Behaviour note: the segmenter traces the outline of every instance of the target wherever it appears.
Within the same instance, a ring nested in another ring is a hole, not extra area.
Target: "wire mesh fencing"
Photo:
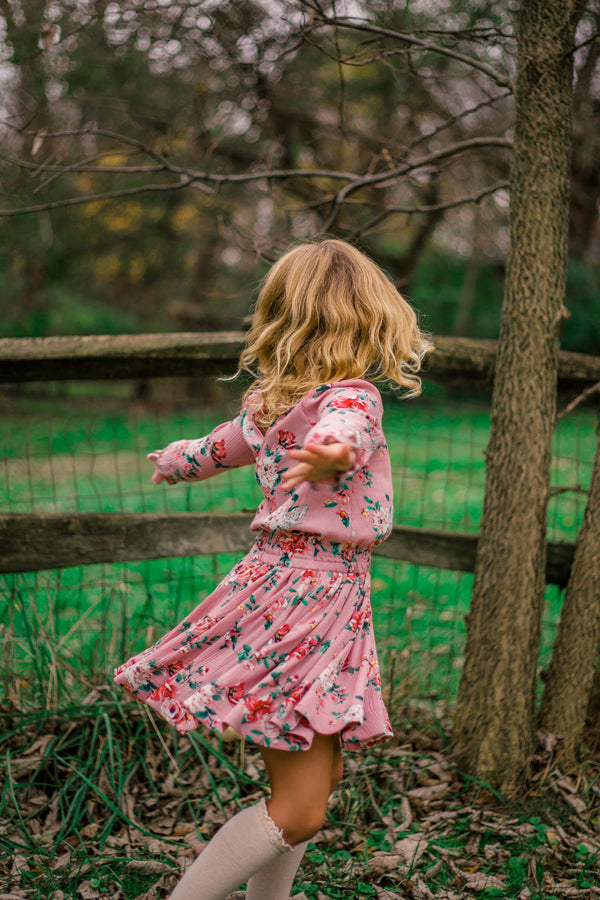
[[[144,455],[174,439],[200,436],[235,413],[235,402],[224,393],[209,409],[194,399],[181,402],[181,384],[176,381],[155,383],[152,399],[140,401],[136,385],[128,382],[31,385],[6,394],[2,400],[4,420],[0,485],[3,513],[130,512],[253,512],[261,498],[252,467],[226,472],[202,483],[155,487],[150,480],[152,469]],[[152,642],[165,628],[175,624],[216,585],[237,559],[231,553],[187,558],[82,566],[0,576],[4,690],[10,702],[21,706],[41,701],[50,706],[65,697],[77,698],[109,678],[113,666]],[[384,423],[393,465],[395,522],[403,525],[476,533],[479,527],[485,480],[485,452],[489,429],[489,410],[467,399],[452,399],[439,392],[414,401],[387,400]],[[372,569],[373,610],[384,673],[401,695],[452,701],[459,681],[472,575],[376,557]],[[583,514],[595,443],[594,415],[580,410],[560,423],[554,440],[548,538],[573,540]],[[547,587],[540,663],[544,664],[550,650],[561,599],[557,586]]]

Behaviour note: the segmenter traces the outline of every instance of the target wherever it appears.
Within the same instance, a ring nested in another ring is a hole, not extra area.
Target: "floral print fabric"
[[[381,741],[393,734],[382,698],[369,597],[369,551],[324,542],[315,535],[261,536],[249,554],[240,561],[213,593],[155,645],[116,669],[115,680],[133,696],[147,704],[182,733],[203,724],[221,733],[230,725],[235,731],[261,745],[286,750],[300,750],[310,747],[315,732],[326,734],[340,733],[343,747],[352,751]]]
[[[392,492],[389,453],[381,425],[382,405],[379,393],[375,386],[360,378],[320,386],[306,396],[295,406],[279,417],[263,435],[253,421],[251,396],[240,416],[219,426],[209,435],[200,439],[176,441],[154,455],[158,470],[168,482],[200,480],[213,476],[221,470],[256,463],[256,477],[264,495],[252,525],[252,530],[272,532],[300,531],[318,534],[329,541],[348,542],[358,546],[370,546],[383,540],[389,535],[392,525]],[[326,443],[339,442],[350,444],[356,451],[356,464],[339,478],[315,484],[304,482],[291,492],[284,492],[281,485],[283,474],[296,463],[289,455],[290,450],[304,447],[308,443]]]
[[[392,497],[389,455],[381,427],[381,400],[376,387],[362,380],[351,380],[318,387],[275,421],[264,435],[253,422],[251,397],[240,415],[202,439],[177,441],[152,455],[161,476],[170,483],[209,478],[224,469],[254,463],[263,498],[251,528],[259,534],[252,550],[199,606],[156,644],[116,669],[115,680],[183,733],[202,724],[221,733],[228,727],[261,745],[289,750],[307,749],[316,733],[340,733],[343,746],[352,750],[384,740],[392,734],[382,697],[369,594],[369,566],[372,546],[388,536],[392,522]],[[356,449],[355,465],[337,479],[315,484],[303,483],[289,493],[281,488],[282,475],[295,463],[288,451],[312,443],[344,442]]]

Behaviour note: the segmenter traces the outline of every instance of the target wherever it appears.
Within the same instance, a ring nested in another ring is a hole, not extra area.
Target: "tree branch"
[[[600,381],[595,384],[587,388],[572,401],[556,416],[556,420],[559,421],[571,412],[590,396],[595,393],[600,391]]]
[[[385,172],[359,178],[338,192],[332,203],[332,209],[323,227],[323,231],[328,231],[336,220],[340,207],[347,197],[359,189],[397,178],[421,168],[424,168],[434,163],[467,150],[486,147],[495,147],[512,148],[512,141],[506,138],[488,137],[470,139],[450,146],[438,152],[410,163],[404,163]]]
[[[327,17],[321,14],[322,18],[320,22],[312,23],[309,30],[315,30],[321,27],[335,26],[349,30],[365,32],[404,42],[421,51],[433,52],[453,58],[478,70],[489,77],[500,87],[510,87],[510,80],[499,72],[484,63],[451,49],[435,43],[417,38],[414,34],[400,32],[374,25],[358,18],[333,16]]]
[[[84,195],[25,207],[0,210],[0,216],[10,216],[50,210],[108,199],[116,199],[142,193],[182,189],[189,186],[207,193],[215,193],[222,185],[245,183],[262,180],[281,180],[295,178],[325,178],[345,181],[349,183],[331,199],[332,209],[324,227],[326,232],[336,218],[340,206],[354,193],[364,187],[369,187],[399,178],[406,174],[467,150],[488,147],[510,148],[513,144],[509,139],[497,137],[475,138],[451,145],[438,152],[378,173],[360,175],[355,173],[333,170],[308,169],[288,170],[261,170],[253,172],[223,174],[197,170],[175,165],[138,140],[113,132],[102,129],[80,129],[48,133],[46,137],[73,137],[89,134],[107,137],[133,147],[157,161],[158,165],[146,169],[151,172],[165,171],[178,176],[181,181],[164,184],[154,184]],[[105,167],[87,166],[88,157],[81,166],[77,163],[64,167],[48,166],[15,160],[15,164],[41,171],[52,171],[58,176],[73,171],[97,171],[107,174],[120,174],[133,169],[143,173],[146,167]],[[23,134],[36,134],[36,131],[24,131]]]
[[[357,229],[348,236],[348,240],[352,241],[362,235],[366,234],[391,215],[396,213],[408,215],[439,212],[471,203],[477,204],[486,196],[490,195],[499,190],[509,188],[509,181],[497,183],[469,196],[464,196],[451,201],[428,205],[407,207],[396,205],[385,209],[369,222]]]

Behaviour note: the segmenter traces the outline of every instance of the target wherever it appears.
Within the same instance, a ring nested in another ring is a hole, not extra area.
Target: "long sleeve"
[[[191,440],[178,440],[164,448],[148,455],[148,458],[154,461],[156,466],[154,480],[157,484],[164,480],[171,484],[182,481],[204,480],[218,474],[221,470],[235,468],[255,462],[253,449],[245,440],[243,428],[246,411],[237,417],[216,427],[211,433],[204,437]]]
[[[364,466],[381,441],[381,400],[376,388],[363,382],[364,387],[344,386],[332,387],[327,390],[318,408],[318,421],[311,428],[304,441],[304,446],[310,443],[321,444],[344,443],[353,447],[356,452],[355,462],[349,472],[353,472]]]

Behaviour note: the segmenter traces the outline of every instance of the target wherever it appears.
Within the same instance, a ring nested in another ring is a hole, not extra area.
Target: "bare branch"
[[[339,208],[352,193],[361,188],[392,180],[419,169],[427,167],[444,159],[472,149],[487,147],[500,147],[508,149],[512,148],[512,140],[505,138],[495,137],[475,138],[451,145],[438,152],[410,163],[404,163],[385,172],[359,178],[338,192],[333,202],[330,214],[324,226],[325,231],[329,230],[337,217]]]
[[[455,59],[480,71],[489,77],[500,87],[509,87],[510,83],[509,79],[493,68],[478,60],[451,49],[435,43],[418,38],[412,33],[399,32],[391,29],[384,28],[354,17],[323,16],[320,22],[313,23],[309,28],[313,31],[321,27],[335,26],[346,29],[374,34],[407,43],[418,50],[438,53]]]
[[[572,401],[556,416],[556,420],[559,421],[571,412],[585,400],[593,394],[600,391],[600,381],[595,384],[587,388]]]
[[[431,132],[423,135],[411,142],[410,149],[411,149],[439,134],[439,133],[452,126],[476,112],[512,95],[512,89],[507,90],[495,96],[486,98],[486,99],[464,110],[460,113],[447,119]]]
[[[118,190],[55,201],[11,210],[0,210],[0,216],[10,216],[45,211],[111,199],[118,199],[143,193],[178,190],[190,186],[193,180],[191,177],[180,181],[163,184],[150,184],[133,188]],[[199,189],[204,189],[206,193],[211,193],[211,189],[195,185]]]
[[[326,232],[337,216],[340,207],[354,193],[362,188],[385,184],[409,173],[432,165],[444,159],[472,149],[491,147],[512,148],[512,143],[508,138],[494,137],[474,138],[453,144],[437,152],[374,174],[360,174],[335,170],[309,169],[287,170],[260,170],[253,172],[223,174],[196,170],[176,165],[138,140],[103,129],[82,129],[48,133],[46,137],[71,137],[92,134],[107,137],[130,146],[156,160],[159,164],[146,170],[153,172],[164,171],[179,177],[180,181],[163,184],[154,184],[91,194],[26,207],[0,210],[0,216],[10,216],[59,208],[110,199],[115,199],[142,193],[179,189],[189,186],[207,193],[215,193],[222,185],[247,183],[260,180],[313,179],[331,179],[349,182],[330,200],[332,208],[324,228]],[[118,168],[125,172],[134,169],[142,172],[146,171],[145,167],[108,167],[87,166],[88,157],[80,167],[78,162],[66,167],[51,166],[48,170],[57,173],[54,178],[72,171],[95,171],[116,174]],[[24,161],[13,161],[18,164],[44,172],[44,164],[31,164]],[[33,135],[37,132],[21,132]]]
[[[477,204],[485,197],[490,195],[499,190],[508,188],[510,182],[506,181],[497,183],[469,196],[464,196],[451,201],[428,205],[418,206],[394,206],[386,208],[369,222],[352,232],[347,239],[352,240],[369,232],[392,214],[404,214],[408,215],[438,212],[473,203]]]

